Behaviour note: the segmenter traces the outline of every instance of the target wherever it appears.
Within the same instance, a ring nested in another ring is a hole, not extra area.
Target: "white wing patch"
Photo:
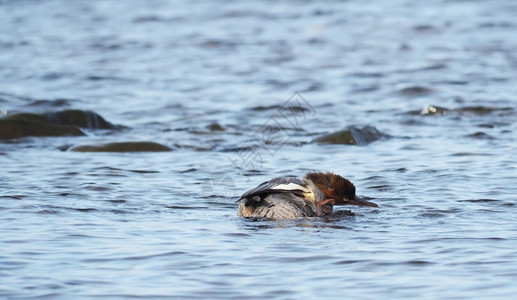
[[[273,187],[270,189],[287,190],[300,190],[307,193],[308,192],[310,192],[310,190],[306,187],[302,185],[294,183],[289,183],[287,184],[280,184]]]

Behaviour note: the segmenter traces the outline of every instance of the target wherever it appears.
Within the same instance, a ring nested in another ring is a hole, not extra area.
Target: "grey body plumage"
[[[307,217],[313,217],[317,215],[316,203],[325,199],[323,193],[316,187],[312,181],[304,177],[299,179],[294,177],[279,177],[263,183],[255,188],[248,191],[241,196],[239,200],[238,215],[246,217],[284,219],[293,219]]]

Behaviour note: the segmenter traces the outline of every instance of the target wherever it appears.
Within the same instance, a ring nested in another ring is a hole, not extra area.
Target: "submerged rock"
[[[485,140],[491,140],[495,139],[494,137],[490,135],[483,132],[478,132],[471,134],[467,135],[467,137],[476,139]]]
[[[389,135],[381,132],[373,126],[364,126],[363,128],[359,128],[355,126],[350,126],[349,128],[344,130],[333,133],[316,138],[314,141],[320,144],[335,144],[358,145],[366,145],[380,139],[385,138],[389,138]]]
[[[26,106],[47,108],[70,107],[72,102],[76,101],[77,100],[63,99],[55,99],[51,100],[42,99],[38,100],[34,100],[27,104]]]
[[[155,152],[172,151],[172,148],[153,142],[117,142],[113,143],[110,143],[98,145],[89,145],[77,146],[70,149],[70,151],[83,152]]]
[[[84,136],[85,134],[76,126],[68,125],[60,126],[38,122],[34,122],[22,120],[0,119],[0,139],[13,139],[31,136],[49,136],[53,137],[60,136]]]
[[[413,97],[420,96],[425,96],[430,94],[434,92],[434,90],[430,88],[422,86],[411,86],[413,87],[408,87],[404,88],[399,91],[400,93],[401,94],[405,96],[415,96]]]
[[[288,110],[292,112],[307,112],[311,110],[310,108],[304,107],[300,105],[271,105],[269,106],[257,106],[250,108],[250,110],[255,111],[259,111],[278,110],[276,111]]]
[[[454,109],[454,111],[456,111],[460,113],[478,115],[486,115],[498,112],[501,114],[508,114],[513,113],[514,108],[510,107],[497,107],[477,106],[464,106],[466,107],[462,107]]]
[[[91,129],[114,129],[118,127],[107,121],[101,116],[93,111],[73,110],[62,110],[64,111],[48,112],[42,114],[28,113],[21,113],[8,116],[4,119],[15,120],[20,120],[32,122],[38,122],[56,125],[74,125],[82,128]]]

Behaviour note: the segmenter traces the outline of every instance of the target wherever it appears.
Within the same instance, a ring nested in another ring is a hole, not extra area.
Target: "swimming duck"
[[[353,205],[379,207],[375,203],[369,202],[361,199],[356,196],[356,190],[354,185],[348,180],[338,175],[331,172],[311,172],[300,178],[292,176],[280,177],[269,180],[246,192],[239,198],[238,215],[243,217],[283,219],[294,219],[304,217],[321,217],[333,214],[333,205],[345,205],[349,204]]]

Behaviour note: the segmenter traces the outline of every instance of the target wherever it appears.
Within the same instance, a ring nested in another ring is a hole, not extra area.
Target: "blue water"
[[[517,39],[517,2],[509,0],[477,1],[295,1],[26,1],[0,2],[0,114],[76,109],[93,110],[115,124],[127,126],[123,131],[87,130],[87,137],[29,138],[0,141],[0,298],[206,298],[287,299],[314,298],[509,299],[517,293],[517,224],[515,220],[517,143]],[[358,194],[378,204],[380,208],[338,207],[335,217],[284,221],[248,220],[237,217],[235,201],[241,193],[270,178],[286,174],[301,175],[310,170],[331,170],[355,182]],[[390,137],[364,146],[322,145],[312,142],[314,138],[352,126],[371,125]],[[69,147],[122,141],[154,141],[173,148],[173,152],[89,153],[66,151]],[[304,108],[300,114],[285,108],[294,106]],[[274,126],[274,135],[265,129]]]

